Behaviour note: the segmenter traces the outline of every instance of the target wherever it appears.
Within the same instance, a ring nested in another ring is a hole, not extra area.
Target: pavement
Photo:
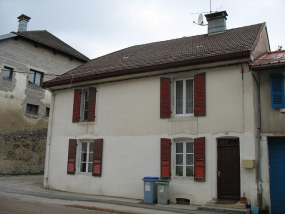
[[[109,213],[134,214],[172,214],[176,213],[199,214],[208,214],[215,213],[217,212],[198,210],[199,206],[191,205],[171,204],[167,205],[151,204],[145,204],[142,200],[123,198],[103,196],[67,192],[43,188],[43,175],[22,175],[20,176],[0,176],[0,196],[7,198],[15,199],[30,202],[36,202],[40,203],[61,205],[64,206],[92,210],[101,211]]]

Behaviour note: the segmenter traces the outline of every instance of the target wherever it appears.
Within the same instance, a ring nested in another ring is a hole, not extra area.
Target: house
[[[258,125],[256,120],[254,98],[256,94],[256,86],[248,64],[264,53],[270,51],[266,25],[265,23],[226,30],[226,11],[206,14],[208,25],[208,34],[186,37],[165,41],[133,46],[92,60],[54,79],[43,83],[43,87],[52,92],[51,113],[48,132],[44,181],[44,187],[66,191],[141,199],[143,198],[143,183],[141,179],[146,176],[156,176],[170,180],[170,200],[173,204],[180,199],[199,205],[204,204],[213,199],[232,199],[238,201],[244,194],[253,205],[258,205],[258,183],[256,179],[258,171],[257,137]]]
[[[285,207],[285,193],[284,189],[285,179],[284,175],[285,163],[285,110],[284,87],[285,65],[285,50],[281,51],[267,52],[250,64],[250,68],[255,76],[255,83],[257,87],[257,102],[259,109],[257,112],[257,117],[259,121],[260,138],[259,141],[259,152],[261,157],[259,177],[262,192],[261,196],[263,200],[263,206],[268,208],[273,213],[284,213]]]
[[[30,17],[24,15],[18,16],[19,22],[19,27],[17,32],[12,32],[8,34],[0,36],[0,115],[1,119],[0,128],[0,174],[32,174],[43,173],[44,168],[45,150],[45,146],[50,106],[51,93],[41,87],[42,82],[53,78],[83,64],[89,60],[88,58],[47,31],[46,30],[34,31],[27,31],[27,27]]]

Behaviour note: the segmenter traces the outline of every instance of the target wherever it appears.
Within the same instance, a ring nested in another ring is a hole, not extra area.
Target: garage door
[[[270,187],[271,207],[271,213],[274,214],[284,214],[285,212],[285,137],[270,137],[272,138],[268,138],[269,155],[270,175]]]

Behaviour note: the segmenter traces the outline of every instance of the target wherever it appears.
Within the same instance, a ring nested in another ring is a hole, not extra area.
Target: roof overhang
[[[258,65],[252,66],[250,66],[250,70],[254,71],[265,70],[270,69],[283,68],[281,67],[285,68],[285,62],[281,63],[277,63],[262,65],[256,66]]]
[[[117,81],[129,79],[134,79],[149,76],[154,76],[172,73],[194,70],[226,66],[229,65],[242,63],[246,63],[250,62],[250,51],[246,51],[233,54],[224,55],[212,57],[198,59],[186,61],[167,64],[147,67],[137,69],[127,70],[96,75],[82,77],[53,82],[48,81],[43,83],[42,87],[50,90],[51,91],[56,90],[67,89],[73,87],[96,84],[107,82]]]

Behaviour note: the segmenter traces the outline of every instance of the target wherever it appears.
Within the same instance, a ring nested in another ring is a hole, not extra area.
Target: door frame
[[[216,176],[217,180],[217,199],[222,199],[220,198],[219,189],[219,148],[221,145],[219,146],[219,141],[222,140],[237,140],[238,147],[239,153],[239,168],[238,172],[239,176],[239,189],[238,193],[239,197],[238,200],[239,200],[241,193],[241,176],[240,159],[240,141],[239,137],[233,136],[225,137],[220,137],[216,139],[217,145],[217,168],[216,172],[217,172]],[[232,145],[228,145],[228,147],[237,147],[233,145]],[[233,199],[229,199],[221,198],[224,200],[231,200]],[[234,198],[233,200],[235,200]]]

